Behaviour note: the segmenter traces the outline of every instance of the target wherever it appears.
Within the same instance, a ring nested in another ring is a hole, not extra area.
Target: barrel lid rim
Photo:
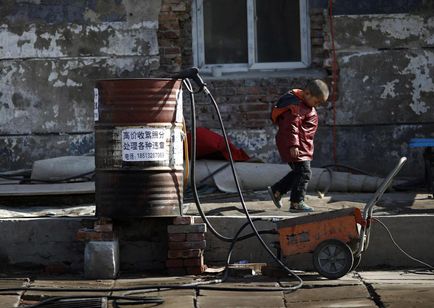
[[[123,81],[140,80],[148,80],[165,81],[181,81],[181,79],[173,78],[112,78],[108,79],[99,79],[95,80],[96,82],[105,81]]]

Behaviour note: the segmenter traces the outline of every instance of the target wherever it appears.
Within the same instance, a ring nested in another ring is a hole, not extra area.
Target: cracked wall
[[[1,0],[0,5],[0,152],[3,158],[0,163],[0,170],[8,170],[26,167],[30,167],[34,160],[64,155],[80,155],[93,150],[93,89],[95,80],[109,78],[127,78],[148,77],[159,68],[159,52],[157,34],[161,0],[140,1],[134,0],[59,1]]]
[[[334,15],[336,53],[339,67],[339,98],[336,105],[337,143],[338,162],[384,174],[390,169],[400,156],[408,156],[410,160],[404,169],[403,174],[423,177],[423,168],[422,149],[411,149],[407,146],[411,138],[434,138],[434,17],[426,11],[415,13],[355,15]],[[331,133],[320,129],[321,139],[317,144],[320,151],[316,158],[325,159],[331,149],[324,140],[332,140]],[[326,116],[323,125],[332,126],[332,114]]]

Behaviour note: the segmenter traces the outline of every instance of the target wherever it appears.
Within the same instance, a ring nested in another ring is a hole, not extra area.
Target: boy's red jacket
[[[280,155],[283,161],[288,162],[292,162],[312,160],[314,149],[314,138],[318,125],[318,116],[315,108],[307,106],[302,99],[303,95],[303,91],[299,89],[294,89],[281,97],[272,112],[272,119],[274,123],[278,125],[278,131],[276,137],[276,144]],[[298,147],[299,155],[297,158],[291,158],[288,150],[292,147]]]

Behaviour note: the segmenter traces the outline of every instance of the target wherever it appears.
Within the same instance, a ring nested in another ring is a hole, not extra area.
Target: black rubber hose
[[[77,300],[82,299],[84,300],[89,299],[98,299],[107,298],[108,300],[112,300],[117,302],[117,304],[122,304],[122,305],[126,304],[130,305],[147,304],[161,304],[165,302],[161,297],[143,297],[121,296],[110,296],[112,295],[104,296],[97,296],[81,295],[79,296],[62,296],[49,298],[31,306],[27,306],[28,308],[47,307],[66,307],[67,303],[62,303],[62,301],[72,300],[77,299]],[[59,304],[59,306],[56,305]]]
[[[288,290],[295,290],[302,287],[303,283],[303,280],[280,261],[263,240],[255,226],[250,216],[241,191],[234,164],[232,155],[224,126],[218,106],[214,98],[207,88],[204,86],[204,91],[208,96],[213,104],[218,117],[219,122],[225,142],[226,148],[228,152],[230,165],[240,200],[242,206],[246,217],[260,243],[272,258],[283,268],[288,272],[288,274],[296,278],[300,282],[295,286],[291,286],[283,289]],[[197,208],[200,215],[211,231],[216,237],[223,241],[230,242],[234,241],[234,238],[230,238],[222,235],[215,230],[208,220],[201,207],[197,191],[195,180],[195,169],[196,147],[196,121],[195,104],[192,86],[188,79],[184,79],[184,83],[190,94],[191,106],[191,119],[192,149],[191,153],[192,157],[191,170],[190,174],[191,178],[191,187]]]

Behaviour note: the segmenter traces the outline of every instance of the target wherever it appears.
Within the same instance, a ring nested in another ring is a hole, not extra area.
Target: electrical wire
[[[425,266],[431,270],[432,271],[434,270],[434,266],[431,266],[431,265],[420,260],[414,257],[409,254],[399,246],[397,242],[396,242],[387,226],[381,221],[377,218],[373,218],[371,219],[379,223],[386,231],[393,244],[394,244],[397,249],[410,259]]]

